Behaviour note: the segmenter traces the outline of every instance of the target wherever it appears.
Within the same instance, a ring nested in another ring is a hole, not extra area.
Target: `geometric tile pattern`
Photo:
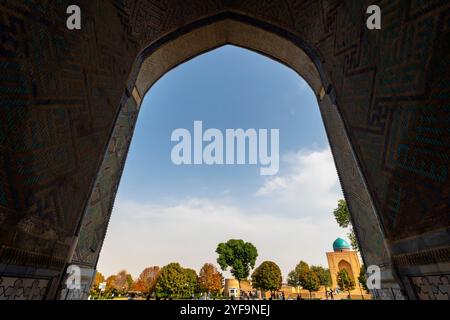
[[[106,153],[105,157],[98,173],[97,179],[84,216],[76,249],[72,258],[72,263],[88,266],[95,267],[106,232],[114,201],[120,179],[131,140],[139,109],[140,101],[136,102],[134,97],[130,96],[125,101],[122,106],[113,131]]]
[[[405,298],[404,293],[399,289],[387,288],[375,290],[371,290],[371,292],[373,299],[380,300],[405,300]]]
[[[410,280],[414,287],[418,299],[431,300],[450,300],[450,274],[435,275],[416,277],[410,277]]]
[[[48,286],[49,280],[40,279],[17,278],[0,276],[0,300],[42,300],[45,296],[46,291]]]
[[[319,104],[322,117],[328,137],[336,166],[339,179],[350,210],[352,213],[352,223],[357,236],[363,259],[365,265],[375,265],[379,266],[382,273],[381,283],[383,287],[389,287],[389,293],[399,289],[395,278],[390,254],[389,250],[386,246],[383,230],[382,230],[371,198],[369,192],[357,163],[347,135],[343,127],[343,123],[336,106],[327,95]],[[377,297],[382,298],[390,298],[386,295],[386,291],[377,292]]]

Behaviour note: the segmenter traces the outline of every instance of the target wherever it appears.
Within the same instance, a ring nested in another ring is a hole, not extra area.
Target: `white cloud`
[[[197,270],[206,262],[217,263],[215,250],[218,243],[233,238],[241,238],[252,243],[257,247],[259,254],[257,265],[265,260],[275,261],[282,269],[284,278],[300,259],[316,264],[327,265],[325,252],[330,250],[334,239],[345,234],[344,230],[339,228],[333,218],[331,212],[341,195],[336,185],[337,179],[329,150],[318,151],[303,151],[285,156],[286,171],[281,175],[268,179],[258,191],[254,203],[244,205],[241,200],[231,203],[222,199],[188,199],[173,201],[168,204],[149,204],[118,200],[113,211],[111,222],[99,262],[98,270],[106,274],[114,274],[125,267],[136,277],[145,266],[162,265],[175,261]]]
[[[313,151],[309,150],[303,150],[285,155],[282,159],[285,168],[284,173],[268,178],[256,194],[266,205],[275,206],[282,209],[285,214],[291,214],[314,217],[321,216],[330,216],[330,210],[335,207],[338,199],[342,198],[341,190],[331,152],[329,148],[326,149]]]

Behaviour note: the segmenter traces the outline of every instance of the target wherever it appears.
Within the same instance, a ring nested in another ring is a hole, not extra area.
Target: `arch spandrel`
[[[156,50],[150,53],[144,51],[148,56],[144,57],[136,80],[135,85],[142,97],[156,81],[168,71],[182,63],[203,53],[227,44],[239,46],[263,54],[288,66],[302,76],[318,97],[322,86],[319,73],[313,62],[303,50],[291,42],[275,34],[245,23],[231,19],[224,19],[204,26],[182,35],[177,38],[162,45]]]

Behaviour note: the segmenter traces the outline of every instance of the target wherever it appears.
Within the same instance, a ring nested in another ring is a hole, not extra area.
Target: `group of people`
[[[257,291],[252,291],[248,292],[246,291],[242,291],[240,296],[239,297],[240,300],[245,300],[266,299],[266,297],[259,292]],[[283,291],[279,292],[275,292],[271,293],[269,300],[284,300],[289,299],[291,298],[290,294],[287,298],[284,293],[286,292]],[[325,295],[326,299],[334,300],[335,295],[338,295],[340,292],[338,288],[333,289],[331,287],[329,290],[325,288]],[[296,299],[299,300],[303,300],[301,294],[297,294]],[[234,298],[233,296],[232,299]]]
[[[325,292],[326,294],[326,298],[329,299],[334,300],[334,295],[337,295],[341,293],[341,292],[338,288],[332,289],[330,288],[328,291],[326,288]]]

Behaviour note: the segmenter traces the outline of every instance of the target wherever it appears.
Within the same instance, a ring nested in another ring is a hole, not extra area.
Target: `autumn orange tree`
[[[94,280],[91,286],[90,294],[93,299],[97,299],[102,296],[102,293],[99,287],[100,283],[104,282],[105,280],[104,276],[100,272],[96,272]]]
[[[133,283],[132,290],[135,291],[139,291],[143,293],[150,294],[154,292],[158,277],[160,273],[160,268],[157,266],[151,266],[153,267],[148,267],[143,270],[136,281]]]
[[[109,276],[106,280],[106,290],[108,291],[110,291],[116,288],[113,286],[115,285],[116,275],[113,275]]]
[[[101,283],[105,281],[105,278],[102,273],[98,272],[96,272],[94,280],[92,284],[92,287],[98,287],[100,284]]]
[[[112,291],[114,290],[120,292],[118,293],[123,293],[129,291],[133,282],[131,275],[125,270],[121,270],[118,274],[114,275],[111,276],[106,279],[106,290],[108,291]]]
[[[116,280],[116,275],[112,275],[107,278],[106,279],[106,283],[105,296],[109,296],[112,294],[117,292],[117,290],[114,286],[114,284]]]
[[[209,263],[205,263],[201,269],[199,275],[199,281],[200,289],[204,292],[211,293],[216,295],[221,292],[222,286],[223,278],[221,273],[217,269],[215,266]]]

